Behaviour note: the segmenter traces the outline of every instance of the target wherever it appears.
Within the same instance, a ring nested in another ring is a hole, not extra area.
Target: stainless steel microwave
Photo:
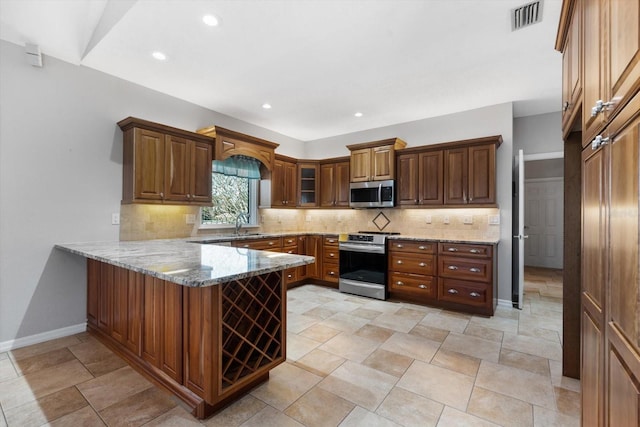
[[[395,200],[395,184],[394,180],[359,182],[350,184],[350,207],[355,208],[374,208],[393,207]]]

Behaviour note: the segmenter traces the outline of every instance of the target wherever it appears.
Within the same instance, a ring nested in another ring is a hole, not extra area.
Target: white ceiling
[[[530,0],[239,0],[227,1],[193,0],[0,0],[0,38],[17,44],[36,43],[46,55],[89,67],[304,141],[513,101],[515,117],[559,111],[561,100],[561,54],[553,50],[562,0],[544,0],[543,22],[511,33],[510,10]],[[203,25],[202,16],[208,13],[220,17],[222,24],[216,28]],[[168,59],[162,63],[152,58],[152,51],[163,51]],[[260,108],[265,101],[274,106],[270,111]],[[359,119],[353,116],[357,110],[364,114]]]

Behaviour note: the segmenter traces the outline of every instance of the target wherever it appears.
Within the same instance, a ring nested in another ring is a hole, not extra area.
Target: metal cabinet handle
[[[397,263],[398,264],[403,264],[403,261],[402,260],[398,260]]]
[[[160,192],[160,197],[163,198],[164,198],[164,193],[162,192]]]
[[[328,243],[335,243],[335,240],[333,239],[328,239]]]
[[[295,253],[294,252],[293,250],[290,250],[286,253],[291,254]]]
[[[452,270],[458,270],[458,267],[454,265],[451,265],[447,267],[449,268],[447,269]]]
[[[268,245],[273,246],[274,244],[274,242],[268,242]]]
[[[418,287],[422,289],[427,289],[427,286],[423,284],[420,284]]]
[[[470,251],[468,252],[475,254],[481,253],[482,252],[478,249],[470,249]]]
[[[335,257],[335,254],[333,253],[329,253],[329,257]]]
[[[480,294],[476,292],[471,292],[470,295],[471,297],[476,298],[480,296]]]
[[[288,274],[287,278],[291,279],[292,278],[292,274]]]
[[[249,244],[246,244],[242,246],[245,248],[249,248]]]
[[[188,199],[192,196],[190,194],[186,194],[186,196]]]
[[[330,270],[329,275],[333,275],[331,276],[335,275],[335,272],[331,271]]]
[[[567,111],[569,109],[570,103],[567,101],[566,100],[563,104],[562,112],[563,111]]]
[[[453,247],[449,247],[447,250],[450,252],[457,252],[458,250],[458,249]]]
[[[591,116],[593,117],[597,116],[597,114],[606,110],[610,107],[614,105],[614,102],[611,101],[607,102],[603,102],[602,100],[598,100],[594,106],[591,110]]]
[[[604,138],[600,135],[597,135],[592,142],[591,145],[592,150],[595,150],[600,147],[607,144],[610,140],[610,138],[608,137]]]
[[[402,281],[398,281],[397,280],[396,285],[400,286],[404,286],[404,283]]]
[[[469,269],[470,272],[477,273],[481,272],[482,271],[478,268],[473,267]]]
[[[419,250],[425,250],[426,248],[426,247],[421,245],[421,246],[418,247]]]
[[[448,289],[447,293],[448,292],[450,294],[458,294],[458,291],[455,289]]]
[[[420,263],[419,264],[420,267],[424,267],[427,265],[423,262],[422,262]]]
[[[398,248],[402,248],[405,247],[401,244],[397,244],[396,247]]]

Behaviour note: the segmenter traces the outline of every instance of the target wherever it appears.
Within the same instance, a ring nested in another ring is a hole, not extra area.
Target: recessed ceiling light
[[[262,106],[263,109],[270,109],[273,107],[268,103],[264,103]]]
[[[219,20],[216,16],[209,14],[205,15],[204,15],[202,19],[205,24],[211,26],[218,26],[219,24]]]
[[[162,61],[166,60],[166,55],[163,53],[159,51],[156,51],[152,53],[152,56],[156,59]]]
[[[359,112],[357,112],[353,115],[356,117],[362,117],[363,115],[363,113]]]

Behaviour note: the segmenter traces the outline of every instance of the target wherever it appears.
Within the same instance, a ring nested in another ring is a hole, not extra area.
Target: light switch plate
[[[473,217],[470,215],[464,215],[463,218],[463,223],[469,225],[469,224],[473,224]]]
[[[488,218],[488,224],[491,225],[500,225],[500,215],[498,214],[496,215],[489,215]]]
[[[114,225],[119,225],[120,223],[120,214],[118,213],[112,213],[111,220],[111,224]]]
[[[425,219],[426,224],[431,224],[432,222],[432,217],[431,215],[427,215],[426,214]]]
[[[311,222],[311,215],[306,215],[305,220],[307,222]]]
[[[446,224],[450,224],[450,220],[449,215],[445,215],[443,218],[443,223]]]

